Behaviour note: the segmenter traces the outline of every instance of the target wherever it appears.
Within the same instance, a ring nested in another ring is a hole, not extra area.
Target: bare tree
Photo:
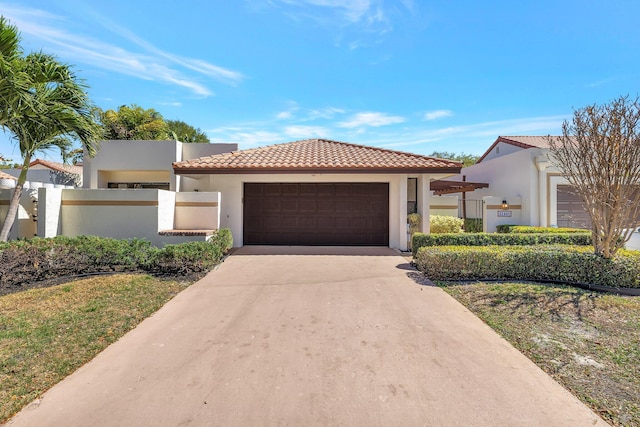
[[[634,229],[640,225],[640,105],[638,97],[631,99],[627,95],[602,105],[591,105],[574,111],[573,120],[562,123],[562,137],[548,139],[554,163],[573,187],[573,191],[581,197],[592,224],[592,239],[596,254],[609,259],[629,240]]]

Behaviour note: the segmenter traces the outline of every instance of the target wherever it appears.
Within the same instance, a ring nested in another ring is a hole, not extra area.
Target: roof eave
[[[436,167],[414,168],[321,168],[205,168],[201,167],[195,168],[188,168],[174,167],[174,173],[178,175],[185,174],[193,175],[194,174],[306,174],[310,173],[321,174],[394,174],[417,173],[459,174],[461,171],[461,167]]]

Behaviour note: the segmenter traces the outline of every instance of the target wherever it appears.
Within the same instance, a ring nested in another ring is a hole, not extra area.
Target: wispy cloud
[[[337,126],[344,128],[357,128],[366,126],[373,127],[377,127],[401,123],[405,121],[405,118],[398,116],[394,116],[379,112],[363,112],[355,115],[349,120],[337,123]]]
[[[277,10],[295,22],[311,22],[316,25],[332,30],[332,35],[337,46],[343,46],[350,50],[354,50],[361,47],[379,43],[380,37],[384,36],[392,31],[397,18],[403,14],[414,14],[415,6],[412,0],[250,0],[254,6],[258,3]],[[255,7],[255,10],[264,10],[264,7]]]
[[[185,88],[199,96],[211,96],[214,92],[202,82],[202,78],[212,78],[227,84],[238,84],[244,77],[241,73],[218,66],[196,58],[185,58],[162,50],[145,41],[129,30],[111,22],[105,18],[93,15],[100,24],[114,33],[141,48],[143,52],[135,52],[116,45],[99,41],[85,34],[77,34],[66,30],[65,17],[54,15],[37,9],[0,3],[2,14],[19,27],[22,33],[47,42],[47,50],[52,51],[61,57],[114,72],[151,81],[156,81]],[[188,73],[195,71],[195,75]]]
[[[611,77],[609,78],[608,78],[593,82],[587,84],[586,87],[592,88],[601,86],[606,84],[614,80],[614,79],[615,78]]]
[[[183,103],[175,101],[173,102],[158,102],[159,105],[166,106],[177,107],[181,107]]]
[[[284,134],[291,138],[301,139],[302,138],[325,137],[330,133],[326,128],[318,126],[307,126],[294,125],[285,127]]]
[[[437,110],[433,111],[425,112],[423,120],[430,121],[435,120],[440,118],[449,117],[453,115],[453,112],[449,110]]]

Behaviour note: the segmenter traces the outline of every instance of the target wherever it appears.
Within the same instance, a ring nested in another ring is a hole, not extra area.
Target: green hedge
[[[412,238],[412,246],[415,255],[419,248],[429,246],[478,246],[501,245],[527,245],[550,244],[562,244],[587,246],[592,244],[592,242],[590,234],[580,233],[563,233],[553,234],[549,233],[527,234],[507,234],[485,233],[433,234],[415,233]]]
[[[429,279],[436,280],[535,280],[590,284],[621,288],[640,288],[640,252],[620,250],[614,259],[607,260],[594,254],[593,247],[558,245],[539,245],[535,246],[496,246],[474,247],[446,246],[421,248],[416,255],[416,265]]]
[[[464,219],[464,231],[468,233],[475,233],[482,232],[483,230],[483,220],[480,218],[466,218],[468,219]]]
[[[431,232],[436,233],[461,233],[464,225],[463,219],[457,217],[441,215],[430,215],[429,219],[430,221],[430,228]]]
[[[141,271],[159,275],[195,275],[208,271],[219,262],[232,246],[232,238],[229,229],[220,229],[209,241],[191,242],[157,248],[152,246],[148,241],[138,239],[124,240],[92,236],[41,238],[12,241],[0,244],[0,287],[17,286],[21,283],[34,282],[68,276],[105,272]]]
[[[574,228],[566,228],[546,227],[530,226],[508,225],[497,225],[497,233],[523,233],[527,234],[536,233],[551,233],[555,234],[562,233],[584,233],[589,234],[592,232],[590,230]]]

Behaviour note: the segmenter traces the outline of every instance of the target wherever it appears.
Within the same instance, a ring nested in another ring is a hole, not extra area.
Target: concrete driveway
[[[180,426],[184,425],[239,426],[575,426],[608,425],[442,290],[419,284],[419,276],[401,256],[387,248],[280,248],[246,247],[234,253],[216,270],[180,294],[150,318],[9,421],[10,426]]]

